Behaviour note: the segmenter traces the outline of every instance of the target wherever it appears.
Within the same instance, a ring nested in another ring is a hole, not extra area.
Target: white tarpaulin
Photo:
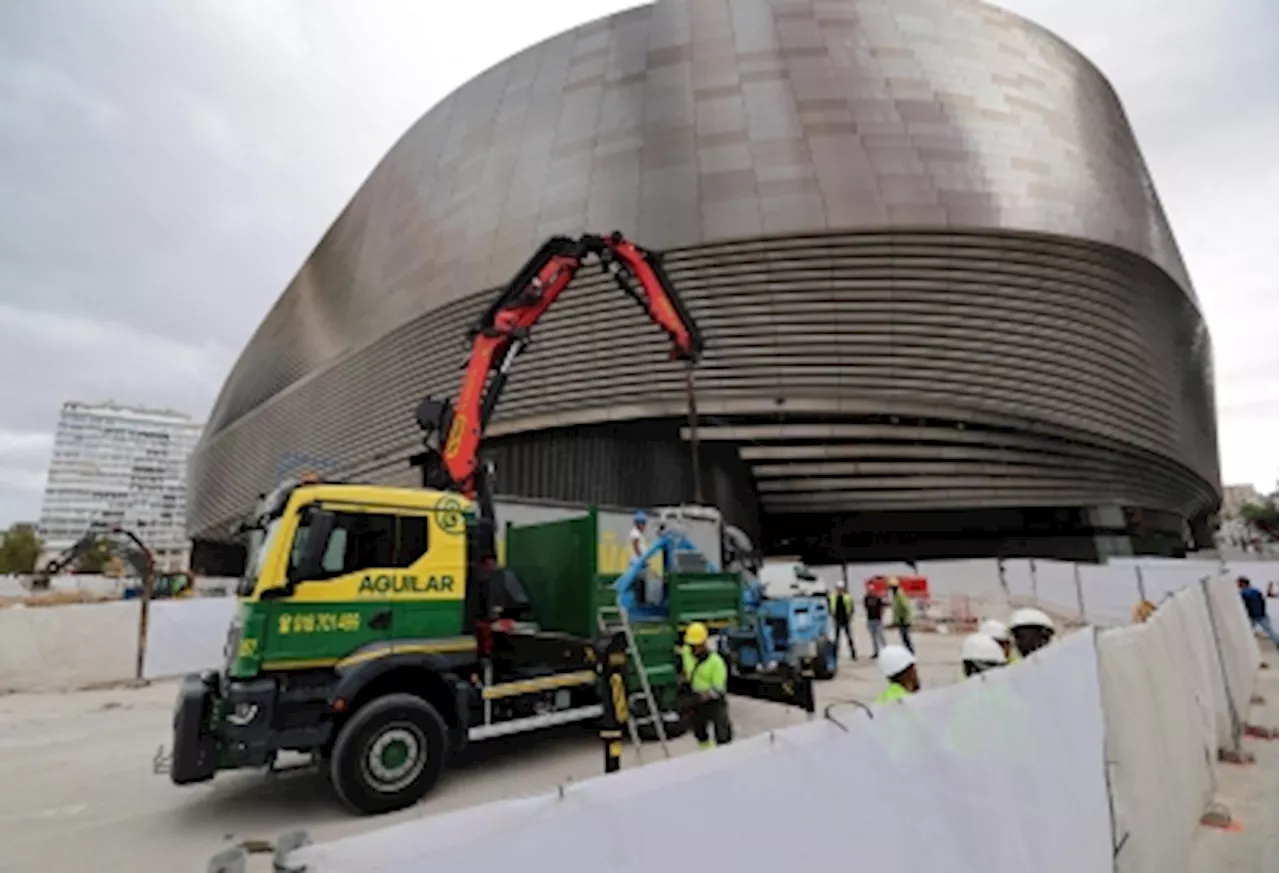
[[[1085,621],[1104,627],[1126,624],[1131,620],[1132,613],[1140,598],[1134,568],[1103,565],[1081,565],[1078,569],[1081,598],[1084,604]]]
[[[563,798],[552,795],[480,806],[301,850],[296,857],[312,873],[414,873],[444,869],[453,873],[557,873],[664,870],[700,858],[694,866],[739,871],[778,871],[804,866],[843,868],[850,866],[881,872],[980,870],[984,873],[1105,873],[1111,869],[1111,835],[1103,763],[1103,724],[1094,637],[1091,631],[1073,635],[1019,665],[876,710],[874,721],[853,707],[835,711],[849,731],[822,720],[748,740],[715,752],[695,754],[566,787]]]
[[[1217,705],[1225,705],[1203,596],[1194,586],[1169,598],[1146,623],[1100,632],[1098,639],[1098,652],[1106,725],[1107,756],[1117,841],[1124,844],[1117,858],[1117,871],[1176,873],[1187,870],[1189,849],[1196,824],[1213,792],[1217,741]]]
[[[1227,571],[1233,579],[1239,576],[1244,576],[1250,580],[1253,585],[1265,593],[1270,585],[1277,585],[1280,577],[1280,563],[1273,559],[1269,561],[1230,561],[1227,565]],[[1216,571],[1210,575],[1217,575]],[[1273,609],[1276,604],[1272,603]]]
[[[135,674],[140,606],[137,601],[112,602],[41,607],[9,608],[0,610],[0,691],[55,691],[76,689],[88,685],[131,679]]]
[[[1159,604],[1169,595],[1190,586],[1198,585],[1201,579],[1219,574],[1217,567],[1209,562],[1196,561],[1179,564],[1131,565],[1130,570],[1140,577],[1142,589],[1147,600]]]
[[[1065,618],[1081,618],[1080,598],[1075,579],[1075,565],[1069,562],[1049,560],[1035,560],[1032,568],[1036,603],[1052,612]]]
[[[223,650],[229,625],[237,607],[235,597],[155,601],[149,606],[148,629],[143,667],[144,678],[154,679],[218,668],[225,660]]]
[[[1233,574],[1224,574],[1204,582],[1202,588],[1208,600],[1208,607],[1217,644],[1222,655],[1222,670],[1225,675],[1225,682],[1236,718],[1243,720],[1248,712],[1250,699],[1253,692],[1255,676],[1261,662],[1260,652]]]
[[[1030,602],[1034,600],[1033,580],[1031,570],[1031,561],[1027,559],[1007,559],[1002,562],[1004,573],[1004,582],[1008,589],[1009,596],[1019,602]]]

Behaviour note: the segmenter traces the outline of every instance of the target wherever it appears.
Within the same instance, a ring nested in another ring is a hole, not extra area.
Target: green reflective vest
[[[905,625],[909,624],[912,618],[912,607],[910,601],[904,593],[899,589],[895,589],[892,598],[892,612],[896,625]]]
[[[903,686],[897,683],[891,682],[887,687],[875,700],[876,703],[886,703],[903,699],[910,696],[910,692]]]
[[[688,678],[692,692],[700,694],[709,691],[726,692],[728,674],[727,667],[722,657],[715,651],[709,652],[706,657],[700,660],[695,656],[690,646],[686,645],[681,651],[684,674]]]
[[[853,614],[853,603],[851,595],[837,591],[832,591],[829,596],[829,608],[831,617],[834,620],[837,614],[837,603],[842,600],[845,604],[846,616],[852,620]]]

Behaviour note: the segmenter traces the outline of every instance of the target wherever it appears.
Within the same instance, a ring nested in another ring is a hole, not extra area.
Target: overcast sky
[[[64,400],[112,400],[206,414],[234,358],[317,240],[396,138],[442,96],[492,63],[560,30],[634,4],[634,0],[486,0],[481,4],[433,0],[39,0],[0,0],[0,374],[0,524],[36,518],[59,407]],[[1223,480],[1274,487],[1280,431],[1278,334],[1277,7],[1275,0],[1003,0],[1001,5],[1051,28],[1090,57],[1111,80],[1130,114],[1207,316],[1215,347]]]

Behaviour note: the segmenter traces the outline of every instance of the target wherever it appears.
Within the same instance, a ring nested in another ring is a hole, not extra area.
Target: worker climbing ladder
[[[647,711],[646,717],[653,726],[665,758],[671,755],[661,713],[651,687],[645,665],[640,655],[626,609],[619,604],[600,606],[598,613],[598,626],[602,634],[607,636],[620,630],[624,635],[628,656],[639,680],[642,696],[645,702]],[[637,725],[637,720],[629,717],[627,721],[628,732],[640,758],[642,744]]]

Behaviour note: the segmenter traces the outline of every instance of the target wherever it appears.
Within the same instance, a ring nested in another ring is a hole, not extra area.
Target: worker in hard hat
[[[1052,620],[1041,610],[1033,608],[1024,608],[1014,611],[1009,624],[1014,643],[1022,657],[1026,657],[1051,642],[1055,634],[1055,630]]]
[[[689,689],[692,727],[700,749],[708,749],[732,741],[732,725],[728,714],[727,691],[728,670],[724,660],[718,652],[709,645],[709,634],[706,625],[700,622],[692,622],[684,632],[684,645],[681,650],[683,675]]]
[[[877,662],[881,671],[890,684],[876,699],[876,703],[885,703],[902,699],[918,691],[920,686],[916,665],[915,655],[903,646],[887,645],[878,653]]]
[[[1004,650],[996,640],[984,633],[980,632],[968,635],[962,643],[961,654],[964,676],[966,678],[1007,664],[1007,657]]]
[[[829,594],[829,610],[833,621],[835,634],[833,642],[838,656],[841,634],[843,634],[847,640],[852,660],[856,661],[857,657],[854,639],[852,635],[851,625],[854,609],[853,600],[844,583],[840,582],[834,590]]]
[[[1013,648],[1012,638],[1008,628],[1003,622],[995,619],[987,619],[981,623],[977,633],[984,634],[997,642],[1004,652],[1007,663],[1013,663],[1017,658],[1017,653]]]
[[[901,589],[900,580],[895,576],[889,578],[887,582],[890,594],[892,615],[895,624],[897,624],[903,647],[914,654],[914,647],[911,639],[910,630],[912,615],[912,607],[910,601]]]
[[[634,582],[638,602],[649,605],[661,605],[663,598],[663,579],[646,566],[641,569]],[[638,511],[633,515],[633,526],[629,534],[628,565],[644,557],[649,547],[646,535],[648,518],[646,512]]]

